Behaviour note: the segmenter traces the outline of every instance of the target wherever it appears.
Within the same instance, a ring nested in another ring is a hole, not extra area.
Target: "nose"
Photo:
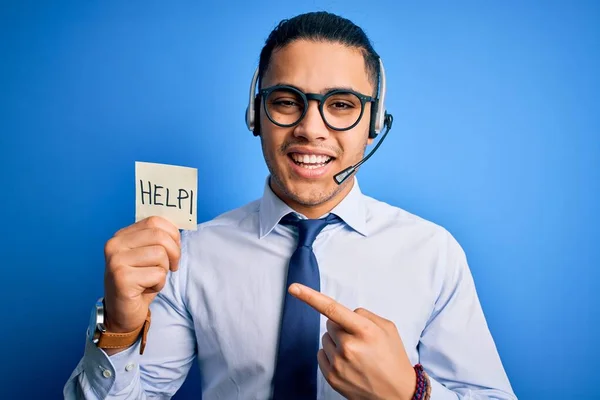
[[[304,117],[294,129],[293,133],[295,137],[302,137],[309,141],[321,141],[327,139],[329,136],[329,131],[319,111],[319,103],[315,100],[310,100]]]

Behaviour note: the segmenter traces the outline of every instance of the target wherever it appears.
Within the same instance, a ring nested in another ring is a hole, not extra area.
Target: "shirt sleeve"
[[[487,324],[464,252],[460,246],[451,235],[447,233],[448,237],[446,264],[440,291],[432,313],[422,334],[419,346],[419,359],[430,378],[432,387],[431,400],[469,399],[478,400],[490,399],[509,400],[516,400]]]
[[[139,354],[140,340],[133,346],[117,354],[109,356],[86,338],[85,353],[65,385],[63,394],[65,399],[108,400],[170,399],[182,385],[194,360],[196,352],[196,342],[193,321],[183,301],[187,274],[184,239],[179,271],[169,273],[165,286],[150,305],[152,317],[145,350],[143,355]]]

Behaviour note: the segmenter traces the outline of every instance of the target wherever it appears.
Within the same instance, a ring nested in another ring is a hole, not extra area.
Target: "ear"
[[[367,144],[370,145],[373,143],[374,139],[372,138],[368,138]]]

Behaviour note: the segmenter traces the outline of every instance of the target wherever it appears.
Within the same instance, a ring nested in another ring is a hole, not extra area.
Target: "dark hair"
[[[356,48],[362,52],[365,62],[365,66],[376,92],[378,83],[379,63],[379,57],[364,31],[350,20],[328,12],[313,12],[299,15],[289,19],[282,20],[274,30],[270,33],[260,54],[259,69],[259,88],[269,64],[273,51],[282,48],[293,41],[303,39],[317,41],[329,41]]]

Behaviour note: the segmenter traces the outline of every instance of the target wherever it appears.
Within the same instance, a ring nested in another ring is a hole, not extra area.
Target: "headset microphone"
[[[384,125],[386,129],[381,138],[375,146],[369,153],[369,154],[356,164],[349,167],[334,175],[334,180],[339,186],[349,177],[356,172],[357,168],[369,159],[376,151],[382,143],[387,135],[392,126],[393,120],[393,115],[386,113],[385,118]]]

